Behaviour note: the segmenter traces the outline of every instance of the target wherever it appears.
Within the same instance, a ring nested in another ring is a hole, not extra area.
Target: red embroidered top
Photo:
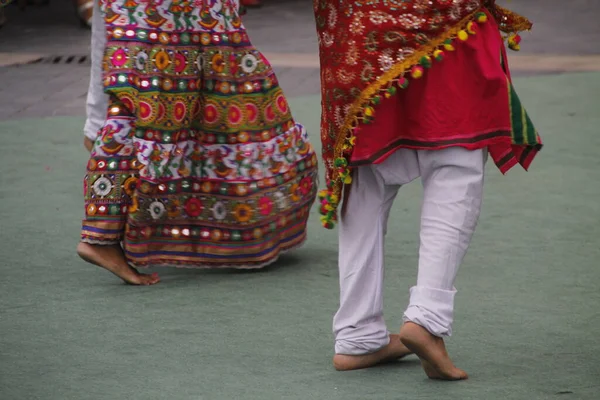
[[[509,145],[515,143],[511,115],[511,86],[507,69],[502,66],[500,30],[511,33],[531,28],[531,22],[495,5],[493,1],[471,0],[422,0],[402,1],[396,0],[331,2],[324,0],[315,0],[314,4],[320,48],[322,97],[321,135],[328,188],[320,194],[322,220],[324,227],[333,228],[343,185],[351,182],[350,166],[381,161],[397,147],[426,148],[435,149],[455,145],[468,147],[489,146],[491,155],[515,156]],[[470,37],[475,36],[480,29],[489,31],[470,46],[473,52],[460,56],[449,52],[469,49],[463,46]],[[484,99],[488,107],[499,107],[499,112],[490,114],[480,113],[474,118],[477,103]],[[532,125],[529,133],[536,147],[541,143]],[[508,45],[518,49],[519,36],[511,35]],[[459,99],[468,99],[468,106],[462,109],[454,103]],[[496,148],[494,152],[490,146],[495,143],[507,145],[509,150]],[[448,67],[441,68],[436,65],[448,56]],[[485,143],[477,143],[476,137],[487,138]],[[512,159],[497,165],[514,165]],[[498,21],[487,27],[482,26],[490,20]],[[426,80],[410,83],[426,74]],[[517,97],[513,105],[520,105]],[[491,85],[486,89],[482,82]],[[453,74],[459,68],[461,73]]]

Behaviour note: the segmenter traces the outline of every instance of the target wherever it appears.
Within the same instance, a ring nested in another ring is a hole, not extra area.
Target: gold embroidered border
[[[482,7],[464,18],[452,28],[442,34],[401,62],[396,64],[363,90],[361,94],[353,103],[336,138],[333,157],[334,166],[338,159],[344,159],[344,150],[352,151],[352,147],[347,147],[345,142],[352,137],[354,129],[358,127],[361,120],[365,120],[365,110],[376,94],[388,88],[406,73],[409,69],[419,65],[422,59],[431,55],[449,41],[457,37],[461,31],[469,30],[469,25],[487,8],[499,25],[502,32],[511,33],[531,29],[532,23],[524,17],[502,7],[493,4],[486,7]],[[333,228],[333,224],[336,219],[337,211],[345,179],[339,174],[336,166],[328,169],[330,181],[327,189],[320,192],[322,223],[327,228]],[[518,41],[514,48],[518,50]]]

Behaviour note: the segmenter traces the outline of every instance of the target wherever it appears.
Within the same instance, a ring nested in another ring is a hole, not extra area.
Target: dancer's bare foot
[[[96,245],[80,242],[77,248],[77,252],[80,257],[86,261],[106,269],[116,275],[128,284],[135,285],[153,285],[160,281],[158,274],[154,273],[150,275],[140,273],[134,268],[128,265],[120,245]]]
[[[93,148],[94,142],[90,139],[88,137],[84,137],[84,147],[89,151],[87,152],[91,152]]]
[[[390,343],[386,346],[374,353],[359,355],[350,355],[336,354],[333,358],[333,363],[336,370],[340,371],[344,371],[368,368],[380,364],[397,360],[411,354],[411,351],[402,343],[398,334],[390,334]]]
[[[468,376],[466,372],[454,366],[446,350],[443,339],[430,334],[426,329],[412,322],[406,322],[402,327],[399,335],[402,342],[421,359],[424,370],[428,377],[432,379],[449,380],[458,380],[467,379]]]

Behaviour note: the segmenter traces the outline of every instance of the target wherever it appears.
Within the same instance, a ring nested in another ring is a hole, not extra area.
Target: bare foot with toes
[[[376,352],[362,355],[352,355],[336,354],[333,358],[333,363],[336,370],[340,371],[344,371],[368,368],[380,364],[397,360],[411,354],[411,351],[402,343],[398,334],[390,334],[390,343],[386,346]]]
[[[77,251],[78,255],[83,259],[88,262],[101,267],[111,272],[120,278],[126,283],[132,285],[153,285],[161,281],[157,273],[149,274],[142,274],[128,264],[122,249],[120,245],[94,245],[82,242],[78,244]]]
[[[432,379],[447,380],[460,380],[469,378],[467,373],[455,366],[447,353],[443,339],[435,336],[430,333],[424,328],[411,322],[407,322],[402,327],[400,331],[400,338],[407,348],[416,354],[421,360],[423,368],[427,376]]]

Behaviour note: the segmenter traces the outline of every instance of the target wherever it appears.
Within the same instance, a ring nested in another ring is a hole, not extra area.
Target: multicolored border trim
[[[395,95],[398,89],[404,89],[408,87],[410,79],[420,79],[427,69],[432,67],[434,63],[443,61],[445,51],[455,51],[454,44],[456,40],[465,41],[471,36],[477,34],[477,24],[482,24],[488,22],[488,15],[481,9],[466,17],[455,26],[444,33],[401,62],[396,64],[365,89],[352,105],[337,138],[334,150],[334,169],[330,170],[328,176],[327,189],[321,190],[318,195],[320,204],[321,224],[328,229],[333,229],[337,220],[337,210],[340,203],[343,187],[352,183],[352,175],[349,162],[356,140],[356,129],[361,124],[368,124],[373,120],[376,112],[375,107],[385,99]],[[489,11],[499,23],[500,30],[506,33],[505,39],[510,49],[518,51],[521,39],[517,32],[531,29],[532,24],[527,19],[501,7],[491,4]]]

